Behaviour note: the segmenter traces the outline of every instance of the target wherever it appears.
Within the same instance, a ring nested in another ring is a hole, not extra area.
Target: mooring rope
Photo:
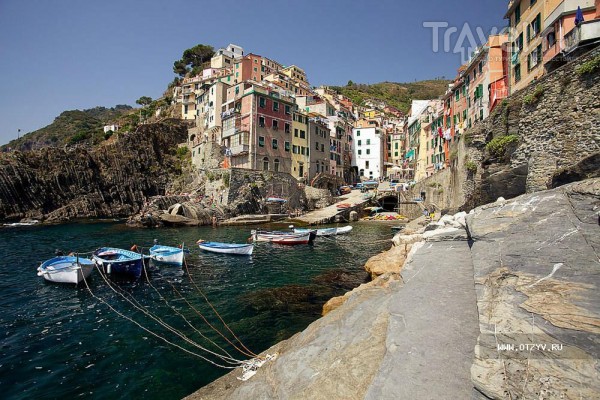
[[[200,345],[175,329],[158,317],[151,314],[134,299],[133,301],[126,296],[115,289],[110,283],[106,276],[102,272],[100,268],[98,268],[99,273],[109,288],[114,292],[119,295],[136,309],[155,321],[157,323],[173,333],[189,344],[199,349],[215,356],[230,364],[229,360],[234,360],[239,365],[243,363],[242,361],[233,359],[214,352]],[[236,367],[227,367],[231,369]]]
[[[203,338],[220,350],[226,354],[230,360],[234,361],[235,363],[239,363],[239,360],[234,359],[228,352],[212,340],[206,336],[199,330],[181,313],[175,308],[169,302],[151,282],[148,275],[145,264],[144,265],[144,272],[146,280],[149,285],[165,303],[168,307],[172,310],[186,322],[188,326],[189,326]],[[167,279],[167,282],[174,288],[174,284]],[[181,299],[184,297],[180,295]]]
[[[143,330],[155,337],[174,347],[178,348],[183,351],[189,354],[200,358],[206,361],[215,366],[220,367],[226,369],[235,369],[239,367],[225,366],[221,365],[199,354],[185,348],[177,344],[172,342],[165,338],[150,330],[128,316],[115,309],[115,308],[106,301],[93,293],[87,282],[84,275],[83,280],[91,296],[104,304],[108,307],[114,312],[123,318],[131,322],[136,325]],[[101,269],[97,268],[99,270]]]
[[[248,353],[241,351],[236,345],[232,343],[217,329],[213,327],[213,329],[217,332],[235,348],[243,354],[254,357],[257,357],[257,355],[246,347],[230,328],[217,311],[207,297],[194,281],[190,273],[187,264],[187,262],[184,257],[184,265],[190,281],[196,289],[202,296],[222,323],[226,329],[230,332],[237,341]],[[186,299],[187,304],[195,310],[195,308],[189,304]],[[209,324],[211,327],[213,325]],[[207,323],[206,319],[204,319]]]

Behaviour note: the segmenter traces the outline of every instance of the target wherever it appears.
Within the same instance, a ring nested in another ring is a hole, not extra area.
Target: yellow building
[[[309,135],[308,124],[308,114],[299,110],[293,112],[293,116],[291,132],[291,159],[292,157],[291,175],[300,180],[304,179],[306,181],[309,173],[310,157]],[[288,143],[286,140],[286,152],[287,150]]]
[[[547,11],[549,0],[510,0],[505,18],[509,20],[510,28],[509,41],[512,45],[510,51],[510,58],[511,62],[509,74],[509,80],[510,94],[525,87],[535,80],[540,78],[544,72],[543,64],[542,41],[542,37],[541,33],[543,29],[542,25],[547,15]]]

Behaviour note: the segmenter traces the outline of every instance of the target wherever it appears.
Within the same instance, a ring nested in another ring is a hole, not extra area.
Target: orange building
[[[600,0],[549,0],[547,6],[548,15],[545,20],[542,34],[543,40],[543,64],[547,73],[559,67],[578,54],[573,52],[584,42],[598,39],[600,32]],[[580,7],[585,21],[577,26],[575,25],[577,8]]]

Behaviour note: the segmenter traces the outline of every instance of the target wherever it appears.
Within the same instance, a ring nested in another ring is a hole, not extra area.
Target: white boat
[[[73,256],[59,256],[46,261],[39,266],[37,275],[42,276],[48,281],[52,282],[67,283],[72,283],[77,284],[85,278],[87,279],[91,273],[94,267],[94,262],[90,259]]]
[[[156,244],[149,249],[150,254],[150,258],[156,261],[161,263],[179,265],[183,265],[184,259],[184,255],[183,244],[182,247],[183,248],[166,246]]]
[[[293,245],[300,244],[307,244],[311,242],[311,235],[315,235],[313,231],[302,233],[283,232],[273,231],[260,231],[252,230],[252,240],[257,241],[269,242],[277,244]]]
[[[337,228],[336,227],[332,228],[323,228],[314,230],[314,229],[297,228],[293,228],[294,233],[303,233],[307,232],[316,231],[316,236],[333,236],[348,233],[353,229],[351,225]]]
[[[204,251],[223,254],[242,255],[252,255],[254,246],[253,244],[241,244],[231,243],[211,242],[200,240],[197,243],[200,249]]]

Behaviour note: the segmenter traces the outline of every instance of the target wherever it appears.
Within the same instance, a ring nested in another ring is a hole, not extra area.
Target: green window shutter
[[[529,43],[531,39],[531,26],[529,25],[527,25],[527,43]]]

